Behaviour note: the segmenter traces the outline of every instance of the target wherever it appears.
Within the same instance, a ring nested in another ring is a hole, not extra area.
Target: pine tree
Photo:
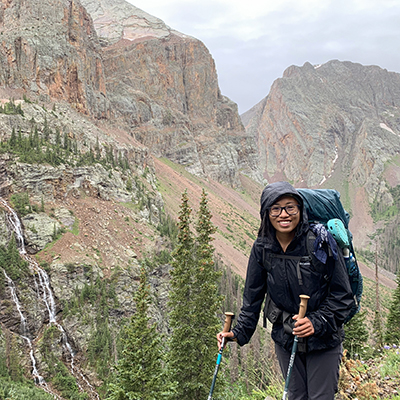
[[[207,194],[203,188],[196,226],[197,237],[196,256],[196,264],[194,272],[194,276],[192,300],[196,318],[194,322],[197,334],[196,341],[196,350],[199,356],[193,361],[199,365],[197,367],[199,370],[198,381],[200,385],[196,398],[206,398],[215,366],[216,354],[217,349],[215,336],[217,332],[221,330],[221,323],[217,316],[218,311],[222,308],[223,299],[218,293],[218,282],[222,274],[216,270],[213,256],[215,248],[211,243],[214,239],[210,236],[216,232],[216,228],[211,221],[212,216],[208,206]]]
[[[345,330],[345,338],[343,346],[349,352],[347,353],[350,358],[356,358],[363,353],[363,349],[367,346],[368,336],[368,332],[365,321],[366,317],[366,311],[355,314],[354,317],[344,326]]]
[[[15,129],[13,126],[11,136],[9,142],[9,144],[12,149],[15,148],[17,141]]]
[[[136,304],[136,312],[132,317],[128,326],[123,329],[122,338],[123,349],[119,360],[115,367],[116,373],[114,380],[109,386],[108,400],[151,400],[164,398],[171,387],[165,378],[165,370],[162,363],[162,353],[161,338],[156,329],[156,324],[150,325],[150,318],[148,317],[149,297],[149,288],[147,282],[145,267],[141,267],[140,283],[134,297]]]
[[[389,344],[400,344],[400,270],[399,268],[397,275],[396,283],[397,281],[397,287],[394,291],[392,301],[387,319],[386,327],[385,342]]]
[[[375,314],[373,324],[373,339],[377,348],[382,348],[384,343],[383,336],[383,332],[381,320],[380,300],[379,289],[378,261],[378,243],[375,255]]]
[[[170,319],[171,334],[169,359],[173,373],[178,385],[177,399],[188,400],[197,399],[193,396],[197,388],[197,380],[198,370],[193,368],[192,362],[195,354],[193,340],[199,335],[195,330],[194,322],[195,317],[191,299],[194,267],[195,262],[194,257],[194,239],[190,228],[191,214],[192,210],[188,203],[187,190],[182,195],[182,200],[178,226],[179,230],[178,237],[178,243],[172,255],[173,257],[171,273],[171,287],[169,295]]]
[[[60,149],[61,143],[61,136],[59,128],[57,127],[56,129],[55,144],[56,149],[55,149],[58,155]]]
[[[97,161],[100,161],[101,157],[101,151],[99,143],[99,139],[97,136],[96,140],[95,151],[95,157]]]
[[[219,273],[216,272],[213,258],[214,248],[211,244],[212,239],[211,235],[216,231],[211,222],[211,214],[208,208],[206,195],[204,191],[202,196],[196,229],[198,237],[196,241],[190,229],[191,215],[191,209],[188,203],[188,198],[186,190],[182,196],[181,211],[179,217],[179,225],[178,242],[174,252],[171,273],[170,310],[170,324],[172,331],[170,346],[170,361],[178,387],[177,399],[196,400],[207,396],[210,386],[216,358],[217,349],[215,335],[221,328],[221,323],[217,317],[217,312],[222,301],[218,295],[218,285]]]

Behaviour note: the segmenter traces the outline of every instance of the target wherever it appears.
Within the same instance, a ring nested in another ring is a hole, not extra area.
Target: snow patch
[[[335,157],[333,161],[333,164],[335,164],[338,158],[338,149],[336,145],[335,147]]]
[[[396,133],[384,123],[380,123],[380,126],[381,128],[386,130],[397,136],[400,136]]]
[[[334,168],[332,168],[331,172],[328,177],[328,178],[324,177],[326,176],[324,175],[319,185],[320,186],[328,179],[331,178],[334,172]],[[333,162],[333,167],[338,159],[338,149],[336,145],[335,148],[335,156]]]

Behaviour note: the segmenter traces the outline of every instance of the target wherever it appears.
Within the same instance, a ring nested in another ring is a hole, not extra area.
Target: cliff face
[[[45,4],[38,0],[24,1],[20,0],[14,1],[1,0],[0,5],[0,28],[2,32],[0,43],[0,82],[2,87],[17,89],[34,94],[43,100],[66,101],[82,112],[100,118],[108,116],[110,112],[110,107],[107,99],[100,47],[90,17],[79,1],[56,0]]]
[[[349,205],[352,200],[353,215],[361,211],[360,219],[368,220],[368,207],[360,206],[365,200],[370,203],[379,200],[390,206],[393,201],[383,180],[390,175],[390,187],[399,184],[397,169],[395,159],[400,151],[400,74],[389,72],[376,66],[365,66],[348,62],[331,61],[323,65],[315,67],[308,63],[301,67],[292,66],[285,71],[282,78],[275,81],[267,97],[243,116],[247,131],[255,137],[258,144],[260,163],[267,180],[281,178],[288,179],[299,186],[318,187],[334,187],[341,189],[344,199]]]
[[[239,185],[237,170],[241,171],[260,181],[256,160],[256,150],[254,141],[245,131],[238,115],[236,104],[220,94],[214,61],[202,42],[173,30],[158,19],[151,16],[122,0],[114,1],[111,7],[108,1],[83,0],[83,3],[93,17],[95,27],[103,47],[107,92],[116,114],[122,118],[129,133],[146,146],[157,156],[163,156],[186,166],[187,170],[199,176],[208,177],[235,186]]]

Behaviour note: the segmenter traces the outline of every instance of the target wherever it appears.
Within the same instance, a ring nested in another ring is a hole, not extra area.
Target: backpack
[[[310,223],[319,223],[323,224],[335,239],[338,244],[338,248],[342,249],[348,274],[349,282],[351,287],[355,302],[349,315],[345,321],[346,324],[360,309],[360,304],[363,291],[363,279],[356,258],[352,241],[352,235],[348,228],[350,217],[344,208],[340,200],[340,193],[332,189],[297,189],[303,200],[305,208],[307,212]],[[315,235],[310,231],[308,235],[307,244],[307,250],[310,257],[312,253],[311,243],[315,242]]]

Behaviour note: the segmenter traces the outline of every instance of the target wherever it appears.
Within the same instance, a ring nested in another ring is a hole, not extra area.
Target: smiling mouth
[[[288,226],[290,225],[292,221],[290,220],[280,220],[282,221],[278,221],[278,224],[283,227]]]

